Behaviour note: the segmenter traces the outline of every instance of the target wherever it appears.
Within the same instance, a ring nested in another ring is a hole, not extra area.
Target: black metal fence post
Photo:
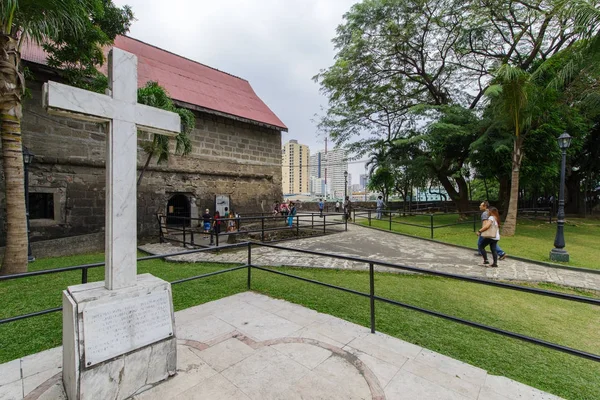
[[[475,213],[473,213],[473,232],[476,232],[477,228],[476,229],[477,214]]]
[[[374,265],[373,263],[369,263],[369,268],[370,290],[370,317],[371,329],[371,333],[375,333],[375,300],[374,295],[375,297],[374,278]]]
[[[220,246],[219,245],[219,240],[220,226],[219,226],[216,231],[215,233],[216,239],[215,238],[216,242],[216,247]],[[220,224],[220,219],[219,222]]]
[[[388,213],[389,217],[389,230],[392,231],[392,213],[390,212]]]
[[[314,229],[314,214],[315,213],[311,212],[311,229]]]
[[[265,240],[264,223],[264,216],[261,216],[261,242],[264,242]]]
[[[193,246],[195,245],[194,240],[194,231],[192,230],[190,231],[191,241],[191,245]]]
[[[323,234],[326,234],[326,216],[324,216],[323,219]],[[346,223],[347,225],[347,222]]]
[[[88,270],[87,268],[83,268],[82,271],[82,276],[81,283],[84,284],[88,282]]]
[[[299,215],[296,215],[296,236],[299,236]]]
[[[371,223],[371,210],[368,210],[368,220],[369,226],[373,225]]]
[[[434,237],[434,227],[433,223],[434,215],[432,212],[430,215],[430,236],[432,240]]]
[[[251,288],[251,264],[252,260],[251,253],[251,242],[248,242],[248,251],[247,262],[248,266],[247,277],[247,289],[250,290]]]
[[[348,223],[348,219],[345,219],[344,223],[345,227],[345,231],[347,231]],[[355,214],[354,213],[354,221],[356,221],[355,217],[356,218]]]
[[[183,245],[185,248],[186,242],[186,232],[185,225],[185,221],[184,219],[182,224],[183,236]]]

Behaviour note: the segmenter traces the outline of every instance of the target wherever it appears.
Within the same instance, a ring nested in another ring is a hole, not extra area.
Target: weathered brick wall
[[[191,135],[193,152],[186,157],[172,155],[167,163],[157,165],[153,158],[138,190],[138,232],[140,237],[157,235],[158,230],[155,213],[166,213],[167,201],[175,194],[184,193],[195,204],[200,213],[206,208],[214,210],[215,195],[230,195],[231,207],[242,214],[269,210],[273,200],[282,198],[281,179],[281,132],[200,112],[196,112],[196,127]],[[55,220],[32,220],[31,236],[33,241],[100,232],[104,229],[104,211],[106,126],[48,115],[41,106],[41,85],[49,76],[38,74],[38,81],[28,84],[32,97],[25,102],[22,126],[24,144],[37,156],[30,169],[30,191],[54,192]],[[5,205],[3,180],[0,174],[0,221],[4,221]],[[138,174],[146,159],[146,154],[138,146]],[[5,241],[5,229],[0,223],[0,247]],[[138,143],[151,139],[150,135],[141,133]]]

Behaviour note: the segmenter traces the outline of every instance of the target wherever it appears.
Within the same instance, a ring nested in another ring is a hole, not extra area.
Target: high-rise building
[[[310,180],[309,169],[309,148],[305,145],[299,144],[297,140],[291,140],[284,144],[282,151],[282,188],[284,194],[291,194],[308,193]]]
[[[328,191],[327,196],[340,198],[343,197],[345,180],[344,173],[348,168],[346,152],[340,148],[328,151],[322,150],[314,154],[310,158],[310,176],[316,178],[321,178],[326,180],[326,188]],[[350,184],[350,179],[348,183]]]
[[[360,177],[360,181],[359,183],[361,187],[361,189],[366,189],[368,184],[369,177],[368,174],[361,174]]]
[[[319,178],[311,176],[310,179],[310,193],[316,196],[326,196],[327,192],[327,185],[326,187],[324,178]]]

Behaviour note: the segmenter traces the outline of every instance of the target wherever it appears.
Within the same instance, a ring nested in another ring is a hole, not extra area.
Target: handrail
[[[190,221],[203,221],[203,218],[180,216],[168,216],[171,219],[182,223],[167,224],[167,218],[162,215],[157,215],[159,226],[159,242],[171,241],[186,246],[205,246],[206,244],[196,242],[195,235],[203,234],[210,235],[210,244],[219,247],[219,237],[235,235],[245,235],[261,233],[260,240],[265,242],[265,233],[272,232],[284,232],[295,231],[295,237],[300,238],[300,231],[309,231],[311,236],[328,235],[327,226],[343,225],[346,231],[348,222],[345,218],[340,222],[331,222],[331,217],[327,223],[327,217],[345,215],[341,213],[315,212],[299,212],[292,217],[292,224],[288,225],[287,220],[291,216],[269,214],[257,216],[229,218],[219,218],[219,228],[213,226],[214,218],[210,217],[211,227],[210,231],[205,231],[202,226],[191,226]],[[285,221],[285,226],[265,226],[265,221],[271,221],[277,223]],[[233,222],[236,230],[228,231],[229,222]],[[275,243],[281,240],[268,240]],[[242,230],[242,222],[246,223]],[[248,227],[257,229],[246,229]],[[260,224],[260,229],[256,226]]]
[[[517,333],[423,308],[391,299],[375,295],[374,266],[378,266],[453,279],[518,291],[600,306],[600,299],[522,286],[496,281],[437,271],[430,270],[404,265],[372,260],[359,257],[330,254],[308,250],[285,247],[263,243],[244,242],[215,248],[188,250],[181,252],[141,257],[138,261],[170,257],[231,248],[247,247],[247,260],[246,264],[204,274],[175,280],[170,284],[178,284],[248,268],[247,287],[251,290],[251,272],[252,268],[343,291],[349,293],[369,298],[370,302],[371,322],[371,332],[375,333],[375,300],[398,306],[466,325],[491,332],[549,348],[593,361],[600,362],[600,355],[591,353]],[[367,264],[369,268],[370,293],[364,293],[359,291],[306,278],[262,266],[253,265],[251,254],[252,246],[258,246],[277,249],[305,254],[323,256]],[[105,263],[96,263],[50,270],[46,270],[0,277],[5,279],[16,279],[49,273],[61,273],[80,269],[87,272],[87,269],[98,267]],[[61,311],[61,307],[49,309],[7,318],[0,320],[0,325],[24,319]]]

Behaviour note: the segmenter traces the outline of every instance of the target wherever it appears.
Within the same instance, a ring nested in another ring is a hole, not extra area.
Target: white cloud
[[[312,118],[327,101],[319,93],[319,86],[311,80],[315,74],[333,64],[334,49],[331,41],[342,17],[357,0],[229,0],[212,1],[204,0],[112,0],[119,6],[126,4],[131,6],[136,18],[129,35],[135,38],[248,80],[261,99],[272,109],[289,128],[289,133],[283,135],[283,140],[297,139],[315,151],[323,148],[323,138],[318,136]],[[358,184],[358,175],[364,172],[362,164],[351,164],[350,169],[354,182]]]

